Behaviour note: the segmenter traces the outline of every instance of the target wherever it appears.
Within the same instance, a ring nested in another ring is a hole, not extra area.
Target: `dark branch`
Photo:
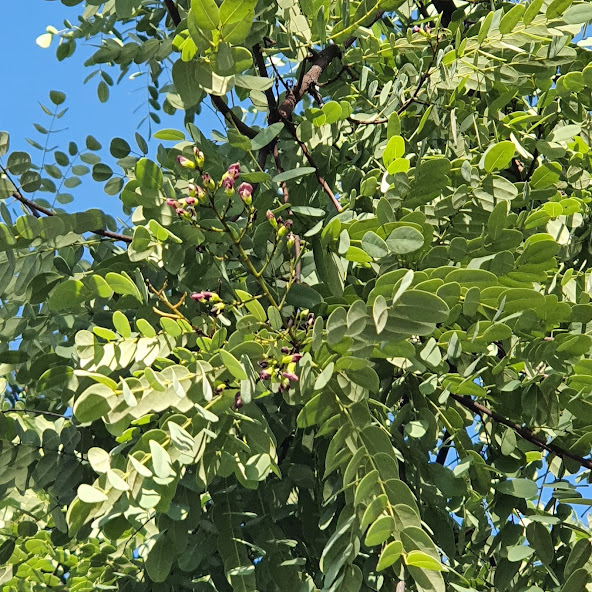
[[[592,470],[592,460],[580,456],[552,443],[549,443],[537,436],[531,429],[516,423],[493,411],[467,396],[456,395],[452,394],[450,396],[461,405],[479,415],[488,417],[497,423],[504,425],[512,430],[539,448],[548,452],[555,454],[563,459],[568,458],[575,461],[587,469]]]
[[[181,19],[176,3],[172,0],[164,0],[164,3],[171,19],[176,28],[180,23]]]
[[[452,19],[453,14],[456,9],[456,5],[455,5],[453,0],[431,0],[436,9],[441,15],[441,22],[442,26],[447,27],[450,23]]]
[[[257,132],[243,122],[228,106],[222,97],[214,95],[210,95],[211,102],[217,110],[221,112],[226,119],[234,124],[239,132],[251,139],[257,135]]]
[[[284,99],[279,107],[279,114],[282,119],[289,119],[297,105],[304,96],[317,85],[321,75],[333,60],[341,55],[341,49],[336,45],[329,45],[309,60],[312,64],[308,71],[302,76],[302,80],[298,83],[296,87],[287,92]]]
[[[268,78],[268,74],[261,48],[259,44],[253,45],[253,54],[254,62],[260,77],[264,78]],[[271,87],[264,91],[270,112],[268,120],[274,115],[277,109],[277,102]]]
[[[52,210],[44,207],[23,196],[19,189],[15,189],[11,196],[14,198],[26,207],[37,217],[41,214],[48,216],[54,216],[57,214]],[[124,242],[128,244],[132,242],[132,237],[102,229],[92,230],[93,234],[114,240]],[[0,167],[3,173],[7,176],[9,175],[4,167]]]

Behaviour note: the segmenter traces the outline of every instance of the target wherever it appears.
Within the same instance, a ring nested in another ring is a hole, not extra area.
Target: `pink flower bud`
[[[297,363],[303,356],[301,353],[294,353],[291,358],[291,362]]]
[[[415,33],[417,33],[421,31],[421,28],[417,25],[415,25],[412,30]]]
[[[259,372],[259,377],[261,381],[267,380],[271,378],[271,374],[270,372],[266,370],[263,370]]]
[[[223,175],[221,186],[226,190],[234,190],[235,183],[235,179],[227,173],[225,173],[224,177]]]
[[[186,198],[185,197],[185,201],[187,205],[193,205],[196,203],[196,199],[194,197],[190,196]]]
[[[289,381],[292,381],[297,382],[299,379],[297,375],[291,372],[283,372],[282,375],[285,378]]]
[[[195,157],[196,163],[200,170],[203,166],[205,161],[205,157],[204,153],[197,147],[193,147],[193,152]]]
[[[195,169],[196,167],[195,163],[189,159],[181,155],[180,154],[177,158],[177,162],[181,167],[191,169]]]
[[[189,183],[188,186],[188,188],[189,194],[194,197],[197,191],[197,186],[193,183]]]
[[[238,193],[240,197],[244,200],[249,197],[252,196],[253,190],[253,189],[252,185],[246,182],[242,182],[238,189]]]
[[[203,183],[205,188],[212,190],[215,186],[214,182],[210,174],[206,172],[207,173],[204,173],[202,177]]]
[[[269,221],[273,228],[276,228],[277,226],[277,221],[272,211],[271,210],[267,210],[266,215],[267,220]]]
[[[178,205],[176,200],[172,198],[168,198],[166,201],[166,205],[170,206],[171,207],[175,207],[176,209],[177,205]]]
[[[176,212],[178,215],[182,215],[185,214],[185,210],[182,208],[178,207],[177,209],[176,207]]]
[[[236,180],[239,177],[240,173],[240,165],[239,163],[235,163],[230,165],[228,169],[228,174],[233,177],[232,178]]]

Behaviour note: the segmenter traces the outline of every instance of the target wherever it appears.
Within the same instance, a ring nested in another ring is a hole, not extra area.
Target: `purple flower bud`
[[[178,205],[176,200],[172,198],[168,198],[166,201],[166,205],[170,206],[171,207],[175,207],[176,209],[177,205]]]
[[[417,25],[415,25],[412,30],[415,33],[417,33],[421,31],[421,28]]]
[[[243,404],[244,404],[242,399],[240,395],[238,393],[235,397],[234,408],[238,410],[238,409],[242,408]]]
[[[297,382],[299,379],[297,375],[291,372],[283,372],[282,375],[285,378],[289,381],[292,381]]]
[[[246,182],[242,182],[238,189],[238,193],[241,198],[241,199],[245,199],[245,197],[250,196],[252,195],[253,189],[252,185]]]
[[[181,155],[180,154],[177,158],[177,162],[181,167],[191,169],[195,169],[196,167],[195,163],[189,159]]]
[[[297,362],[304,356],[300,353],[296,353],[292,355],[291,362]]]
[[[185,197],[185,201],[187,205],[193,205],[196,203],[196,199],[194,197],[190,196],[186,198]]]
[[[228,174],[233,177],[232,178],[236,180],[239,177],[241,168],[239,163],[234,163],[230,165],[228,169]]]
[[[222,180],[222,187],[226,190],[233,190],[235,185],[235,179],[229,175],[225,174]]]
[[[205,156],[203,152],[197,147],[194,147],[193,150],[197,166],[201,169],[203,167],[205,160]]]
[[[204,186],[208,189],[214,189],[215,185],[213,180],[210,174],[206,172],[206,173],[203,174],[202,178]]]
[[[207,291],[201,291],[203,292],[195,293],[191,294],[191,298],[196,301],[202,302],[206,302],[210,300],[212,296],[212,293]]]
[[[267,368],[269,364],[268,363],[267,361],[263,360],[258,362],[258,366],[263,369]]]
[[[290,352],[290,348],[286,347],[288,346],[284,346],[281,348],[281,352],[285,354],[288,354]]]
[[[188,188],[189,194],[194,197],[197,191],[197,186],[193,183],[189,183],[188,186]]]
[[[260,380],[264,381],[270,379],[271,377],[271,373],[267,370],[263,370],[259,372],[259,376]]]
[[[176,210],[175,210],[178,215],[182,215],[185,214],[185,210],[184,209],[179,207],[180,208],[176,208]]]

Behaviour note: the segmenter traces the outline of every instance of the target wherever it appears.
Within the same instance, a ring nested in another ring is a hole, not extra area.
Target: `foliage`
[[[124,138],[114,138],[107,153],[92,136],[63,150],[42,150],[40,165],[27,153],[10,151],[8,133],[0,132],[0,251],[2,412],[0,416],[0,583],[2,592],[44,590],[359,591],[585,591],[592,582],[590,531],[573,509],[592,504],[578,489],[589,480],[592,421],[590,206],[592,67],[586,42],[573,40],[592,17],[590,1],[470,2],[458,8],[449,0],[424,5],[398,0],[179,0],[61,0],[80,9],[80,17],[60,31],[50,28],[37,42],[66,60],[84,40],[98,47],[86,64],[104,103],[112,86],[140,67],[149,81],[149,118],[161,143],[153,155],[139,133],[134,148]],[[68,203],[85,173],[118,197],[133,223],[119,232],[113,219],[97,208],[72,215],[51,205]],[[198,129],[211,101],[225,127],[209,139]],[[52,122],[65,115],[63,92],[50,92]],[[183,131],[161,125],[161,114],[183,113]]]

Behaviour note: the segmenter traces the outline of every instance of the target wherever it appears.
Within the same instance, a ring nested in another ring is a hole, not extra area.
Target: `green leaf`
[[[224,350],[220,350],[219,353],[223,363],[228,371],[238,380],[247,380],[248,376],[244,369],[240,363],[231,353]]]
[[[266,146],[277,137],[284,127],[284,123],[275,123],[270,125],[257,134],[251,141],[252,149],[255,150],[260,150]]]
[[[314,173],[315,169],[312,167],[299,167],[299,168],[286,171],[277,175],[272,178],[272,182],[279,183],[298,178]],[[302,209],[302,205],[300,208]]]
[[[220,21],[220,11],[214,0],[191,0],[191,15],[199,28],[206,30],[213,30],[219,27]]]
[[[89,297],[89,293],[83,283],[79,280],[69,279],[56,287],[51,294],[48,304],[50,309],[56,311],[78,308]]]
[[[514,28],[518,23],[520,21],[525,10],[525,4],[517,4],[505,13],[501,19],[499,26],[499,30],[502,35],[510,34]]]
[[[387,238],[386,243],[390,252],[397,254],[407,254],[418,250],[423,247],[424,241],[424,235],[418,230],[411,226],[399,226],[393,230]]]
[[[389,252],[389,248],[386,242],[373,231],[367,231],[362,238],[362,247],[372,258],[378,259],[386,256]]]
[[[152,581],[158,583],[163,582],[167,579],[176,557],[174,545],[173,546],[165,533],[161,533],[147,555],[145,563],[146,570],[148,575]]]
[[[109,413],[114,395],[110,388],[102,384],[94,384],[86,389],[75,402],[73,409],[73,414],[80,423],[89,423],[97,420]]]
[[[501,493],[515,497],[526,499],[532,499],[538,495],[538,488],[536,483],[532,480],[519,478],[500,482],[495,488]]]
[[[135,283],[130,278],[125,275],[112,272],[106,273],[105,279],[111,288],[115,293],[123,295],[127,294],[135,297],[138,301],[142,302],[142,297]]]
[[[143,188],[157,190],[162,187],[163,180],[163,176],[162,172],[156,163],[146,158],[142,158],[137,163],[135,169],[135,175],[137,180]]]
[[[489,147],[485,153],[483,159],[483,167],[485,171],[489,173],[498,170],[502,170],[508,166],[516,150],[512,141],[503,141]]]
[[[160,443],[155,440],[150,440],[149,443],[150,452],[152,456],[152,463],[154,472],[156,476],[162,479],[166,479],[174,473],[171,462],[171,459],[167,452]]]
[[[179,130],[173,129],[163,129],[156,132],[153,137],[157,139],[165,140],[170,141],[182,141],[186,139],[185,133]]]
[[[90,485],[85,484],[81,484],[78,488],[77,493],[80,500],[85,503],[92,504],[96,504],[104,502],[108,499],[107,495],[102,491]]]
[[[441,571],[445,571],[445,568],[442,563],[426,553],[416,550],[411,550],[405,556],[405,562],[407,566],[414,566],[424,570]]]
[[[546,15],[549,20],[556,18],[564,13],[568,7],[572,4],[573,0],[553,0],[547,7],[546,11]]]
[[[402,137],[397,135],[393,135],[388,141],[387,145],[383,154],[383,161],[386,167],[392,162],[396,159],[403,157],[405,152],[405,143]]]
[[[379,294],[376,298],[373,304],[373,317],[376,328],[377,334],[379,334],[383,331],[386,326],[388,319],[388,305],[386,300],[383,296]]]
[[[394,564],[399,559],[403,552],[403,546],[401,541],[393,541],[385,546],[385,547],[380,555],[376,569],[379,572]]]
[[[251,21],[250,14],[256,4],[256,0],[224,0],[220,7],[220,22],[224,25],[238,22],[244,19]]]
[[[367,532],[365,537],[364,544],[369,547],[379,545],[386,541],[396,530],[396,525],[394,519],[390,516],[384,516],[380,517],[372,523]]]

